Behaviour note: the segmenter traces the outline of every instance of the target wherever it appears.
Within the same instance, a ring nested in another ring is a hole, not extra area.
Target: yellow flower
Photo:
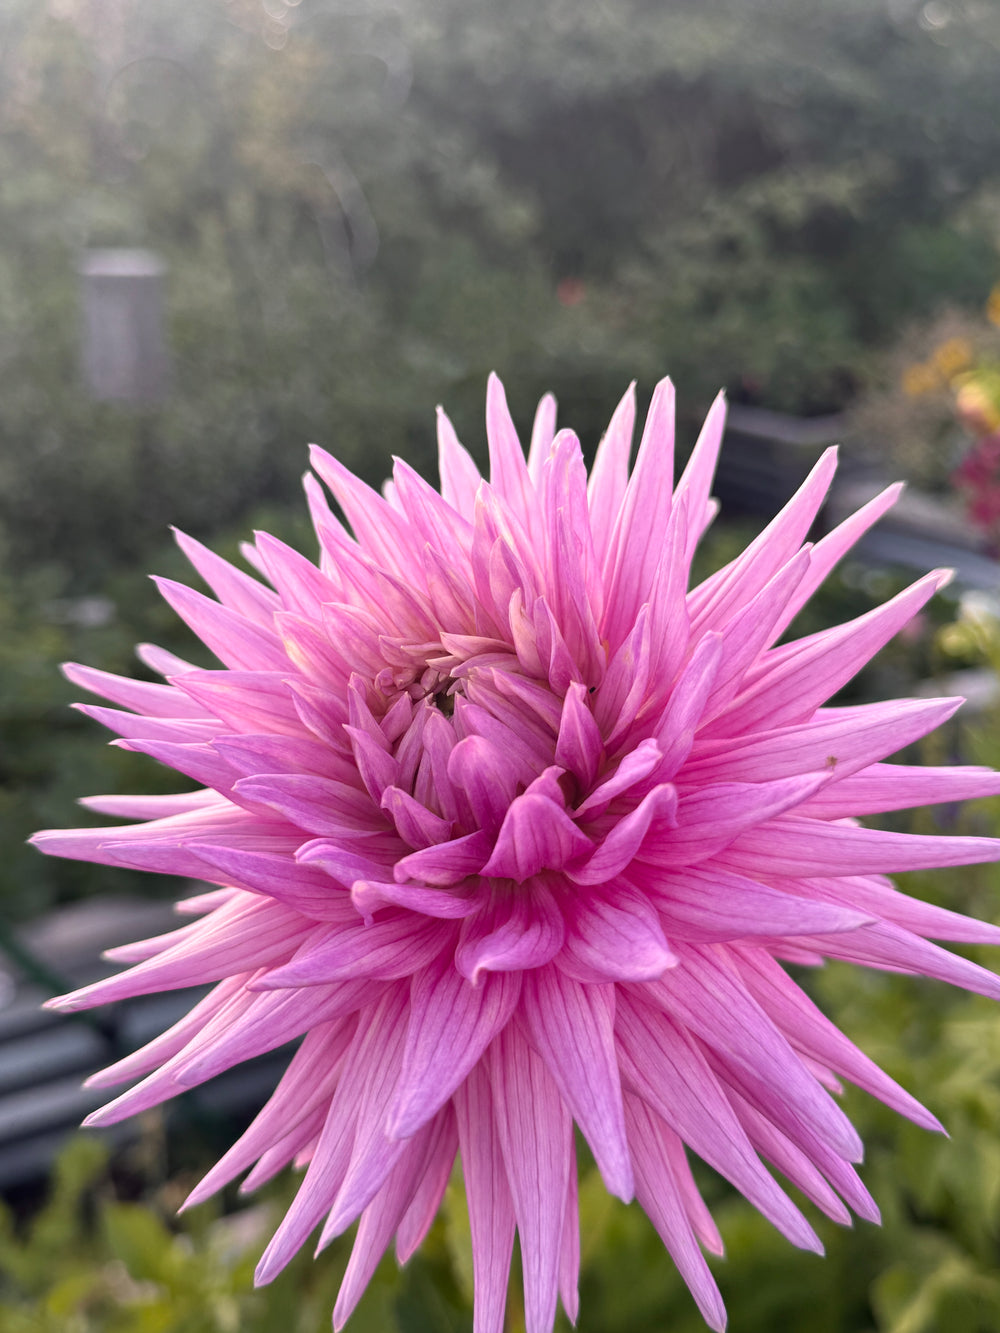
[[[968,367],[972,360],[973,350],[968,338],[954,337],[944,342],[937,348],[932,357],[933,365],[945,379],[951,379],[954,375]]]
[[[933,365],[922,363],[918,363],[907,367],[902,376],[902,387],[905,394],[910,397],[917,397],[932,392],[940,387],[941,382],[938,374]]]
[[[965,426],[975,434],[988,434],[1000,428],[1000,410],[986,386],[971,377],[966,377],[956,393],[956,411],[959,418]]]

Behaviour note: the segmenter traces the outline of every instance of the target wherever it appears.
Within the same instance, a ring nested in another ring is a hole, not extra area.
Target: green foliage
[[[69,1144],[56,1163],[49,1197],[43,1209],[19,1228],[12,1214],[0,1205],[0,1321],[5,1333],[270,1333],[319,1333],[329,1329],[330,1314],[351,1247],[344,1241],[334,1242],[318,1264],[303,1252],[269,1287],[252,1290],[253,1269],[290,1196],[287,1187],[251,1208],[223,1217],[208,1205],[178,1219],[168,1215],[166,1197],[181,1198],[176,1189],[150,1193],[145,1202],[121,1202],[109,1171],[107,1153],[96,1139],[80,1136]],[[446,1265],[435,1254],[434,1240],[402,1276],[390,1260],[382,1264],[350,1325],[359,1333],[460,1333],[463,1324]]]

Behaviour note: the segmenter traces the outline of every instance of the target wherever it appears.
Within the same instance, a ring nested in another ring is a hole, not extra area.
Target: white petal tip
[[[82,1088],[90,1090],[101,1090],[112,1087],[121,1082],[125,1081],[123,1077],[114,1074],[114,1066],[109,1069],[101,1070],[92,1074],[83,1081]]]
[[[949,1137],[946,1130],[940,1121],[924,1107],[919,1106],[919,1115],[915,1113],[908,1115],[913,1123],[930,1132]]]
[[[628,1181],[620,1181],[613,1186],[605,1181],[609,1193],[618,1198],[627,1205],[632,1203],[635,1198],[635,1191],[634,1184],[630,1178]]]
[[[400,1142],[411,1138],[427,1122],[428,1116],[419,1114],[413,1107],[405,1105],[397,1111],[391,1113],[387,1120],[383,1131],[387,1140],[391,1142]]]
[[[314,1258],[318,1256],[330,1243],[341,1235],[356,1219],[357,1213],[350,1213],[336,1207],[328,1216],[314,1251]]]
[[[176,1209],[178,1215],[184,1213],[206,1201],[214,1191],[210,1190],[202,1191],[200,1185],[194,1189],[189,1194]]]
[[[280,1260],[270,1255],[269,1249],[263,1255],[254,1273],[253,1282],[254,1287],[266,1286],[278,1275],[284,1266]]]

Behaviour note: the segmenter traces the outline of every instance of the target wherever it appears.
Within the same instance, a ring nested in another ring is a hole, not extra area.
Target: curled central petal
[[[782,635],[837,561],[896,498],[892,487],[814,545],[805,544],[836,466],[830,450],[772,524],[733,562],[691,589],[690,562],[715,509],[709,495],[725,414],[719,398],[676,487],[673,472],[673,388],[657,385],[632,469],[634,393],[624,395],[587,475],[577,437],[555,429],[555,402],[542,399],[526,457],[495,377],[487,392],[488,481],[439,415],[440,493],[400,461],[380,495],[319,449],[305,488],[321,551],[316,564],[264,533],[246,550],[256,578],[181,535],[178,541],[215,597],[160,579],[161,593],[221,662],[201,671],[153,647],[140,650],[156,685],[70,665],[69,678],[115,705],[84,709],[136,749],[188,775],[199,787],[183,797],[94,797],[90,808],[134,824],[36,835],[43,851],[203,879],[216,887],[180,905],[188,924],[115,953],[128,970],[53,1003],[67,1010],[162,989],[215,983],[184,1020],[92,1081],[134,1084],[90,1119],[107,1125],[249,1058],[301,1038],[278,1087],[253,1123],[190,1196],[194,1204],[246,1171],[250,1189],[290,1162],[306,1169],[300,1189],[260,1263],[258,1281],[273,1278],[321,1222],[321,1245],[361,1218],[334,1318],[341,1327],[392,1237],[404,1261],[424,1238],[460,1153],[474,1247],[477,1333],[500,1333],[514,1233],[521,1235],[527,1333],[550,1333],[558,1298],[575,1319],[578,1260],[574,1124],[586,1139],[609,1191],[642,1202],[713,1329],[725,1316],[701,1247],[718,1254],[722,1243],[689,1172],[688,1149],[722,1172],[794,1245],[819,1248],[814,1229],[762,1164],[772,1163],[830,1218],[878,1217],[854,1169],[861,1143],[829,1090],[845,1077],[927,1128],[937,1122],[822,1016],[781,966],[833,957],[937,978],[1000,998],[995,976],[929,941],[1000,942],[1000,931],[897,893],[886,871],[999,859],[993,840],[912,836],[862,828],[857,817],[917,804],[1000,793],[1000,778],[984,769],[920,769],[882,762],[951,715],[952,699],[829,708],[826,701],[923,606],[946,577],[940,570],[854,622],[785,644]],[[347,519],[334,518],[324,484]]]

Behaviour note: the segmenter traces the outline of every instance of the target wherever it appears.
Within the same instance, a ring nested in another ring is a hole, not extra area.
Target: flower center
[[[460,688],[460,684],[456,682],[453,688],[451,684],[433,691],[430,697],[431,703],[447,718],[453,717],[455,709],[455,697]]]

